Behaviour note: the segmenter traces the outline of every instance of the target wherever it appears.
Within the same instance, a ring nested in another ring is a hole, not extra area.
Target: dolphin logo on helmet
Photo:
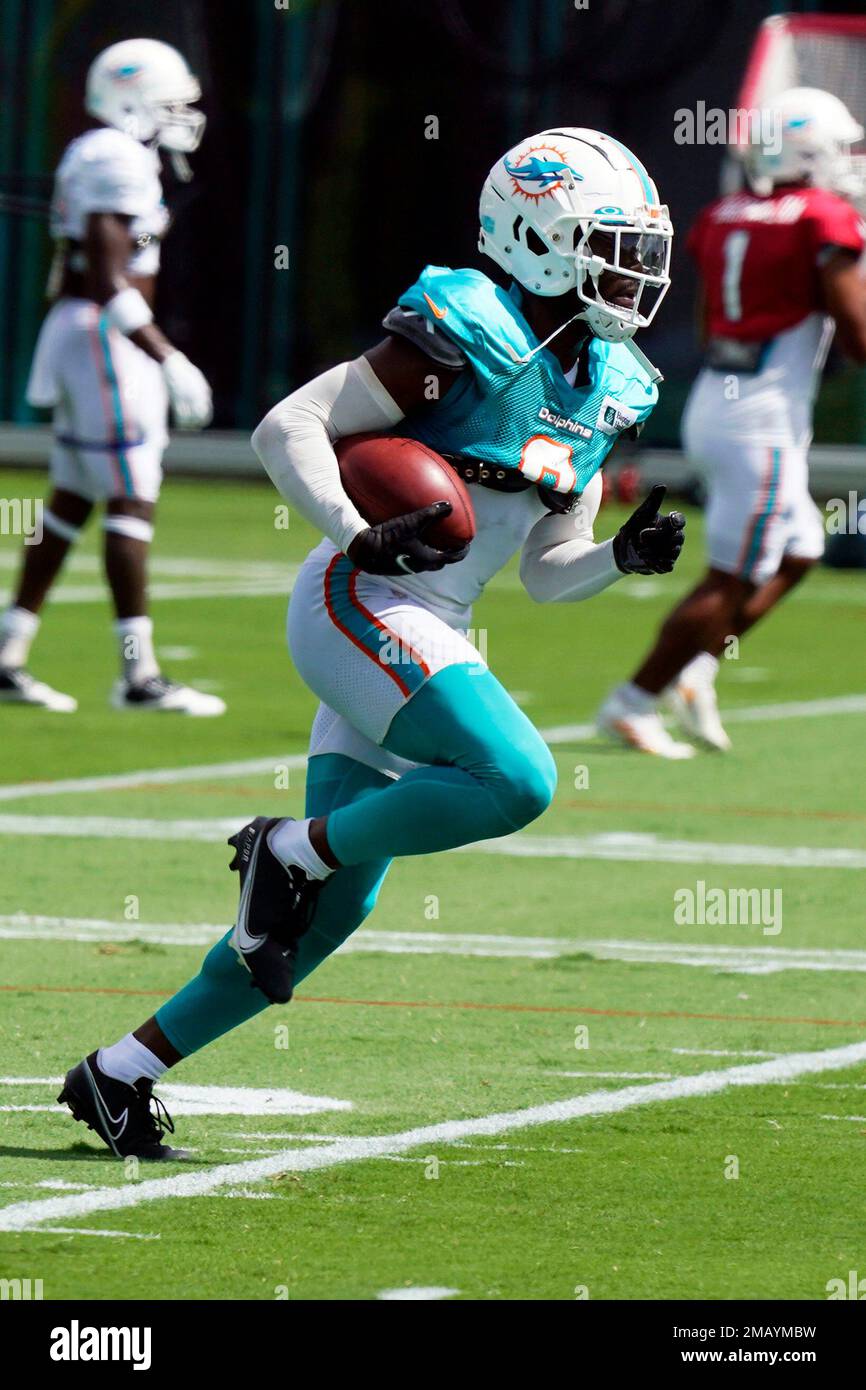
[[[564,173],[570,173],[576,180],[581,180],[583,176],[569,166],[566,158],[558,151],[545,146],[540,148],[541,152],[546,154],[553,153],[557,158],[541,158],[533,147],[523,156],[514,161],[510,161],[507,155],[504,159],[504,167],[514,182],[516,189],[528,198],[542,197],[551,192],[552,188],[562,183]],[[536,191],[530,191],[529,184],[539,185]]]

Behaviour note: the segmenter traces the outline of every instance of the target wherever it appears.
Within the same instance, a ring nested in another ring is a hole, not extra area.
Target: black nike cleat
[[[75,1120],[82,1121],[105,1142],[115,1156],[122,1158],[133,1156],[145,1160],[160,1161],[186,1158],[186,1153],[161,1143],[164,1132],[174,1133],[174,1125],[162,1101],[152,1094],[152,1081],[142,1078],[134,1086],[110,1077],[99,1067],[95,1051],[66,1074],[64,1087],[56,1100],[68,1106]]]
[[[230,942],[252,975],[252,983],[262,991],[271,1003],[287,1003],[292,998],[298,943],[311,924],[321,882],[310,880],[300,866],[284,866],[274,855],[266,842],[270,830],[283,822],[283,818],[257,817],[227,841],[236,850],[230,869],[239,872],[241,885],[238,917]]]

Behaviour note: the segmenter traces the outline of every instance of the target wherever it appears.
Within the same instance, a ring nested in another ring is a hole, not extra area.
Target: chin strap
[[[635,359],[648,374],[652,383],[657,384],[664,380],[663,374],[650,360],[637,345],[632,338],[621,340],[623,346],[627,348]],[[539,352],[543,349],[555,338],[575,321],[580,320],[586,321],[583,317],[583,308],[557,328],[542,342],[534,349],[522,356],[518,355],[513,348],[509,348],[515,361],[527,363]],[[591,326],[587,324],[588,333],[592,336],[598,336],[593,334]]]
[[[664,380],[663,374],[650,360],[633,339],[623,339],[622,343],[646,372],[649,376],[652,383],[657,384]],[[516,362],[527,363],[565,329],[572,323],[581,318],[583,314],[579,313],[574,315],[559,327],[534,349],[527,354],[520,356],[511,349]]]
[[[510,348],[515,360],[523,363],[527,363],[539,352],[543,349],[556,337],[574,322],[582,316],[580,312],[573,315],[556,329],[542,342],[528,353],[522,356],[518,355],[514,350]]]
[[[187,183],[191,182],[193,176],[193,172],[185,154],[181,152],[171,152],[170,158],[173,169],[176,176],[180,182]]]

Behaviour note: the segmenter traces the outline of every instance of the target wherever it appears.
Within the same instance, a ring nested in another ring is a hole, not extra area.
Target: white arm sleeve
[[[550,513],[534,525],[523,546],[520,568],[521,581],[531,598],[540,603],[582,600],[600,592],[622,576],[613,559],[612,539],[596,545],[593,539],[593,524],[600,505],[602,490],[601,474],[597,472],[584,490],[580,501],[570,513],[563,515]]]
[[[326,371],[285,398],[269,412],[252,434],[252,446],[279,493],[297,508],[298,512],[344,552],[355,537],[368,526],[343,489],[333,443],[339,438],[366,431],[383,431],[395,425],[404,415],[377,377],[366,358],[361,357]]]

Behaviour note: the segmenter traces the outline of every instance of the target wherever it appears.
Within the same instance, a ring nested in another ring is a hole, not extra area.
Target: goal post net
[[[840,98],[861,126],[866,130],[866,16],[820,14],[798,15],[781,14],[769,17],[762,22],[755,37],[737,98],[738,111],[754,111],[771,104],[774,97],[790,87],[813,87],[828,91]],[[734,192],[743,185],[742,164],[728,155],[723,162],[722,193]],[[738,121],[736,127],[741,142],[748,138],[746,122]],[[852,153],[866,153],[865,139],[852,149]]]

